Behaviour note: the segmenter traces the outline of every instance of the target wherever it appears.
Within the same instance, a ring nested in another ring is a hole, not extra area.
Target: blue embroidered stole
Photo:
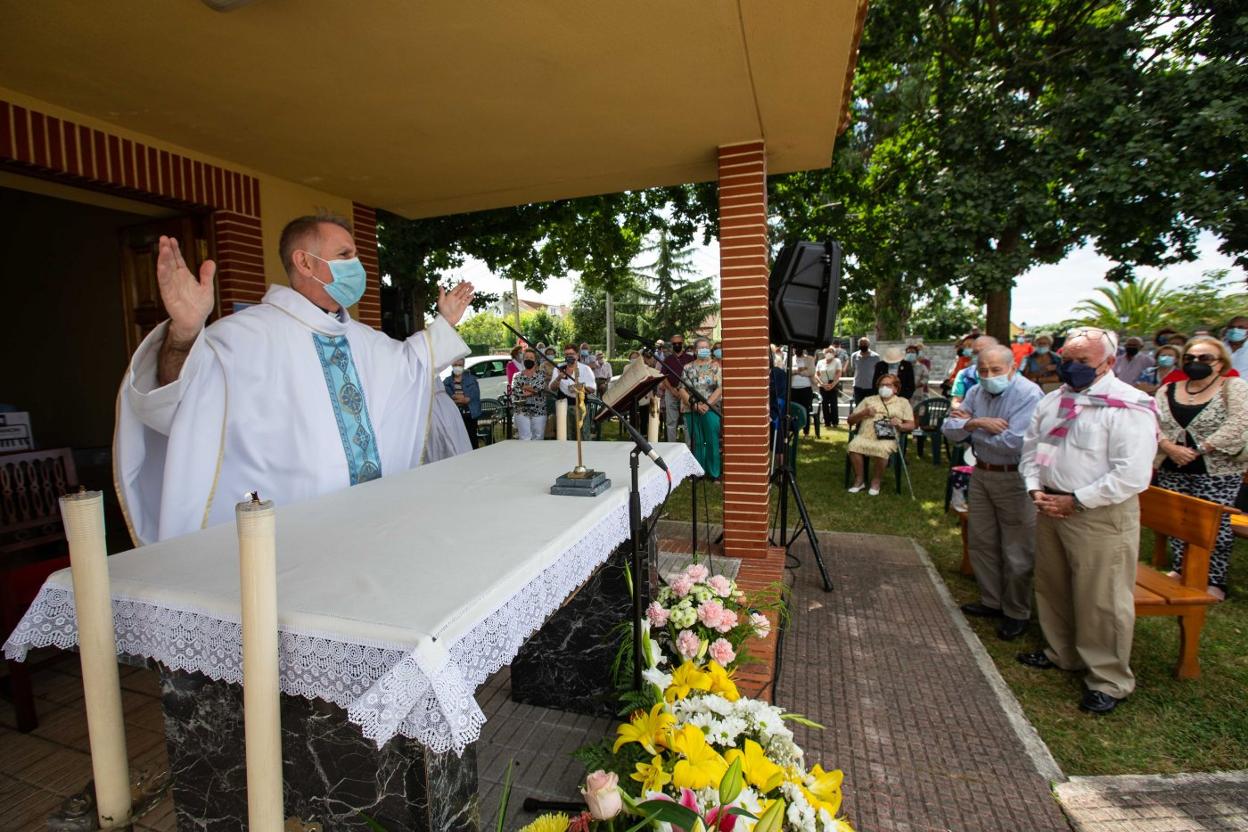
[[[350,484],[354,485],[381,477],[382,473],[378,449],[361,385],[346,336],[330,336],[313,333],[313,339],[324,374],[350,473]]]

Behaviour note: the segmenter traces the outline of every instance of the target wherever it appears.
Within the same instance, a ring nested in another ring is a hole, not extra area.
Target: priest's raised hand
[[[474,297],[474,286],[467,281],[459,284],[448,292],[443,287],[439,286],[439,295],[437,307],[440,316],[453,326],[457,325]]]
[[[215,293],[213,283],[217,265],[210,259],[202,263],[198,279],[192,272],[185,261],[176,238],[160,236],[156,270],[162,301],[170,319],[168,330],[160,351],[158,377],[162,386],[177,378],[188,354],[213,309]]]

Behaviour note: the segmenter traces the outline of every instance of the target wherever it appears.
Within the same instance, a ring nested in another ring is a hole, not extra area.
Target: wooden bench
[[[1179,656],[1175,672],[1178,678],[1198,678],[1200,674],[1199,657],[1199,641],[1208,608],[1219,600],[1207,593],[1210,557],[1224,512],[1238,514],[1236,509],[1157,487],[1150,487],[1140,495],[1140,524],[1154,532],[1155,537],[1152,567],[1142,563],[1137,566],[1134,596],[1136,616],[1177,616],[1180,631]],[[1186,542],[1182,571],[1177,579],[1159,571],[1168,567],[1170,557],[1168,544],[1170,537]]]

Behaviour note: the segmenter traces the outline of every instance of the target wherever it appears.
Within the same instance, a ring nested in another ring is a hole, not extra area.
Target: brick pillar
[[[264,268],[263,244],[260,219],[228,210],[217,210],[212,215],[218,271],[217,280],[221,315],[231,314],[248,305],[259,303],[267,289]]]
[[[380,279],[376,227],[376,214],[374,209],[354,202],[352,220],[355,242],[359,258],[367,273],[367,286],[364,295],[357,305],[357,317],[359,321],[375,328],[380,328],[381,322]]]
[[[765,143],[759,141],[718,148],[720,243],[721,305],[724,437],[723,444],[724,522],[725,554],[735,557],[765,557],[767,552],[768,508],[768,363],[766,355],[769,341]]]

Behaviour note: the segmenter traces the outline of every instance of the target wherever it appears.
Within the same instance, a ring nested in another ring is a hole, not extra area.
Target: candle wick
[[[253,504],[258,504],[261,502],[258,491],[252,491],[249,495]]]

